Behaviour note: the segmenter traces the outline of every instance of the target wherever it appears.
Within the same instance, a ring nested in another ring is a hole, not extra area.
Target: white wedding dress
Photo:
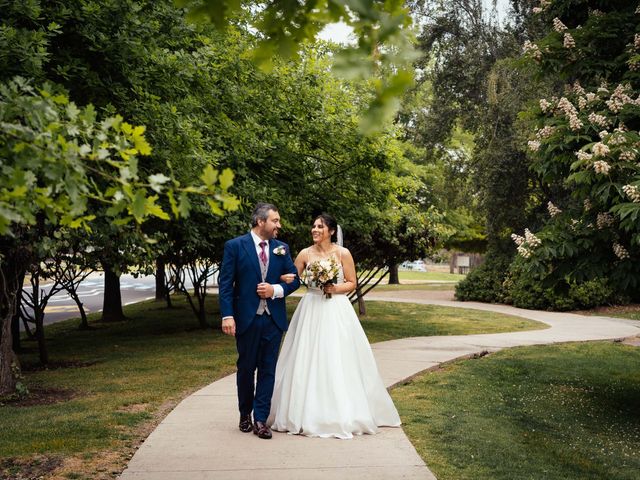
[[[379,426],[399,426],[401,422],[396,409],[381,379],[367,338],[347,296],[343,294],[333,294],[331,299],[326,298],[320,288],[309,284],[309,289],[300,302],[292,318],[278,361],[270,414],[267,422],[273,430],[314,437],[335,437],[345,439],[351,438],[355,435],[377,433]],[[343,274],[340,266],[339,282],[343,281]]]

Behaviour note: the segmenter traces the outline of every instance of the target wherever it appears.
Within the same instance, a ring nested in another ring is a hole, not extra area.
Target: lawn
[[[36,478],[54,470],[58,478],[113,478],[112,472],[122,471],[135,448],[176,403],[195,390],[234,371],[236,354],[234,340],[215,329],[201,330],[183,301],[178,300],[174,309],[168,310],[161,304],[149,302],[125,307],[129,321],[109,324],[95,322],[95,316],[90,317],[94,331],[77,331],[77,319],[48,326],[46,331],[52,364],[48,370],[36,369],[34,344],[25,342],[31,352],[21,356],[26,384],[33,394],[31,403],[0,405],[0,478],[21,478],[17,475],[31,472],[23,478]],[[361,321],[372,342],[408,336],[493,332],[542,327],[542,325],[515,317],[461,309],[450,309],[421,305],[368,302],[368,315]],[[217,303],[211,297],[208,311],[217,319]],[[289,302],[289,308],[294,309],[296,298]]]
[[[391,391],[404,423],[404,429],[419,453],[439,480],[588,479],[639,479],[640,460],[640,348],[609,342],[596,342],[508,349],[482,358],[457,362],[415,378],[411,382]]]

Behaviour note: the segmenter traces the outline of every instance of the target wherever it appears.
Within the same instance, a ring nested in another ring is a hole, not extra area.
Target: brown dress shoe
[[[272,437],[272,432],[270,428],[264,423],[259,421],[256,421],[254,425],[254,429],[253,430],[255,435],[262,439],[271,439]]]
[[[243,432],[247,433],[252,431],[253,429],[253,424],[251,419],[251,415],[250,414],[245,416],[241,415],[240,418],[239,425],[239,429]]]

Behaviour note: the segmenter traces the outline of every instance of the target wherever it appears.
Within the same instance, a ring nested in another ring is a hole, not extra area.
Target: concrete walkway
[[[400,428],[385,428],[377,435],[357,437],[352,440],[316,439],[274,432],[274,438],[268,441],[240,432],[237,427],[238,417],[234,374],[209,385],[183,400],[160,424],[140,447],[121,476],[121,480],[135,480],[284,479],[345,479],[364,478],[368,480],[387,479],[435,479]],[[497,334],[409,338],[379,343],[372,345],[380,373],[387,386],[392,386],[422,371],[452,360],[484,351],[495,351],[509,347],[573,341],[586,341],[622,338],[640,334],[640,322],[619,319],[517,309],[508,306],[452,301],[450,292],[398,291],[373,293],[367,299],[400,302],[408,302],[493,311],[545,322],[550,328],[543,330]]]

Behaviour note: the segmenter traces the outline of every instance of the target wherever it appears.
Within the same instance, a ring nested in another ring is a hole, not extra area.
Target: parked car
[[[407,270],[426,272],[427,270],[425,262],[421,260],[418,260],[414,261],[407,261],[403,262],[400,266],[400,268]]]

